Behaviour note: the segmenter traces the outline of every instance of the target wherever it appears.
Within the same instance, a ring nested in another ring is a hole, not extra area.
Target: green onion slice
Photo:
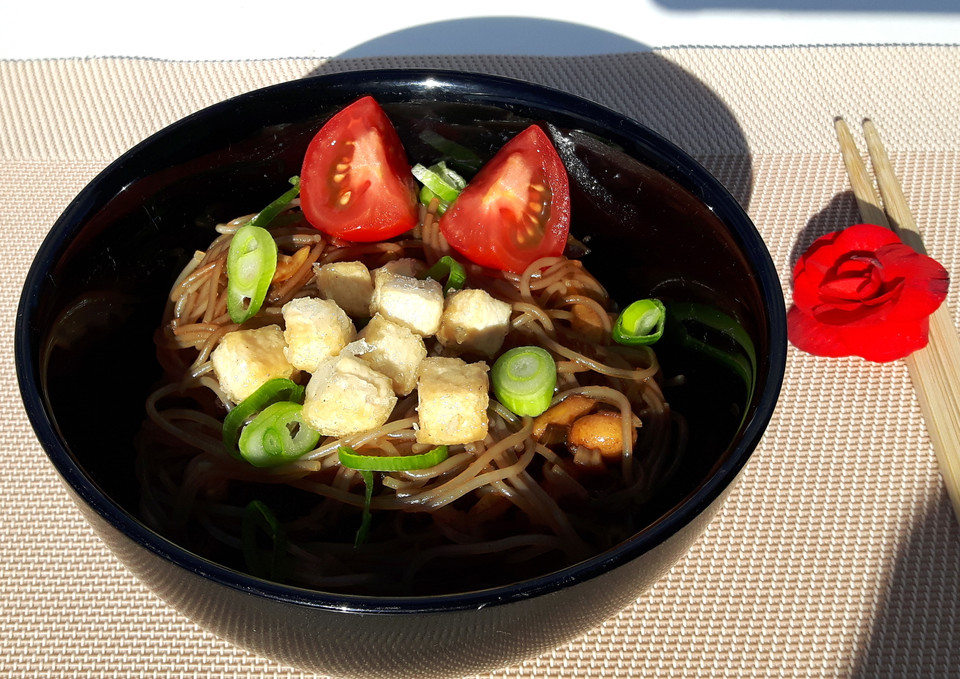
[[[357,547],[366,541],[372,519],[372,514],[370,509],[374,487],[374,480],[372,471],[361,471],[359,473],[364,482],[365,487],[364,502],[361,524],[355,535],[354,546]]]
[[[466,280],[466,271],[462,264],[446,254],[418,277],[421,279],[429,278],[443,283],[443,290],[444,294],[451,290],[459,290],[464,287]]]
[[[294,199],[298,197],[300,190],[300,176],[294,176],[289,179],[289,182],[293,187],[280,196],[278,199],[274,200],[248,222],[248,225],[257,226],[265,228],[284,210],[285,210]]]
[[[367,455],[358,453],[348,446],[338,446],[338,455],[341,465],[350,468],[363,471],[375,471],[382,472],[403,471],[429,468],[444,461],[448,456],[448,449],[447,445],[441,445],[423,454],[400,456]]]
[[[432,200],[436,199],[438,201],[437,210],[437,215],[443,215],[449,207],[450,203],[441,199],[428,188],[426,187],[422,187],[419,196],[420,203],[424,205],[429,206]]]
[[[254,576],[282,582],[285,568],[286,540],[284,531],[279,521],[267,505],[258,500],[253,500],[246,507],[242,516],[241,535],[243,557],[248,571]]]
[[[358,471],[365,484],[365,497],[361,525],[356,533],[354,545],[358,546],[365,542],[372,518],[370,509],[374,484],[373,472],[382,472],[403,471],[428,468],[440,463],[448,457],[448,447],[444,444],[422,454],[402,456],[390,456],[368,455],[358,453],[350,447],[340,445],[338,449],[338,457],[341,465]]]
[[[271,234],[263,227],[247,224],[237,230],[230,244],[227,260],[227,304],[230,317],[234,323],[243,323],[257,313],[262,305],[275,272],[277,264],[277,246]]]
[[[654,344],[663,334],[666,316],[666,307],[660,300],[651,298],[638,300],[629,305],[619,316],[612,330],[612,338],[617,343],[630,346]]]
[[[494,364],[491,370],[491,382],[497,400],[514,413],[521,416],[537,416],[548,408],[552,399],[556,382],[556,364],[550,353],[541,347],[533,346],[525,346],[512,349],[501,355]]]
[[[225,418],[222,431],[222,437],[225,448],[235,457],[241,457],[238,445],[241,430],[245,422],[271,404],[282,401],[288,401],[302,403],[304,399],[305,388],[286,378],[276,378],[267,381],[249,396],[231,410]]]
[[[427,168],[420,163],[411,168],[414,175],[424,186],[420,193],[420,202],[428,206],[434,197],[439,201],[438,213],[442,215],[449,206],[466,186],[466,180],[456,172],[446,166],[445,162],[441,161]]]
[[[750,335],[736,319],[712,306],[694,303],[671,303],[668,318],[670,337],[675,336],[678,345],[724,366],[735,374],[743,381],[746,392],[746,407],[751,402],[755,388],[758,371],[757,352]]]
[[[449,203],[455,200],[466,184],[460,175],[451,170],[450,171],[442,161],[428,168],[420,164],[416,164],[412,169],[413,174],[422,184],[433,192],[438,198]]]
[[[483,159],[470,149],[454,141],[443,136],[431,129],[426,129],[419,133],[420,140],[437,150],[440,156],[450,159],[459,166],[476,173],[483,165]]]
[[[242,431],[239,440],[240,455],[251,464],[258,467],[269,467],[296,460],[315,448],[320,438],[320,434],[305,423],[301,416],[302,405],[288,401],[281,401],[267,406]]]

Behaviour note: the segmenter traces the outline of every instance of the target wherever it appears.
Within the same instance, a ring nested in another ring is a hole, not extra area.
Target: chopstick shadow
[[[484,18],[432,24],[383,37],[384,44],[394,51],[392,56],[385,56],[375,40],[327,61],[307,76],[376,68],[431,68],[498,75],[520,79],[566,91],[620,112],[645,125],[692,155],[725,186],[744,208],[748,207],[752,190],[752,167],[749,148],[743,131],[730,109],[710,87],[680,67],[642,45],[611,34],[598,36],[598,30],[580,26],[587,41],[577,43],[581,52],[594,47],[600,53],[563,56],[530,54],[523,43],[516,48],[525,55],[497,53],[410,54],[412,47],[404,37],[424,49],[424,29],[431,35],[442,35],[452,32],[447,24],[456,24],[455,35],[464,36],[461,47],[464,51],[483,44],[500,44],[505,24]],[[536,22],[536,44],[577,42],[575,24],[541,20]]]
[[[960,542],[957,538],[957,522],[945,492],[941,492],[939,500],[930,504],[924,514],[918,518],[898,555],[891,575],[883,590],[868,642],[860,645],[863,649],[856,661],[851,677],[855,679],[879,679],[898,677],[948,678],[960,676]],[[923,454],[919,451],[904,451],[910,453]]]

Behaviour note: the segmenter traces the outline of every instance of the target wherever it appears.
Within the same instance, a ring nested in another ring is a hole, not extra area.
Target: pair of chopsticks
[[[945,302],[930,316],[929,345],[905,358],[931,440],[942,476],[956,515],[960,522],[960,341]],[[835,126],[843,157],[862,221],[892,228],[897,232],[903,242],[920,252],[926,253],[920,233],[875,126],[870,119],[863,121],[863,132],[882,202],[882,206],[849,128],[842,118],[837,118]]]

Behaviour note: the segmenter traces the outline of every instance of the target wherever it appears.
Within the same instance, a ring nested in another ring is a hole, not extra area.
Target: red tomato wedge
[[[570,213],[569,181],[564,165],[546,134],[539,126],[533,125],[506,143],[494,157],[483,166],[440,219],[439,228],[451,246],[474,263],[491,268],[519,273],[538,258],[559,255],[563,252],[569,231]]]
[[[301,171],[301,206],[306,219],[316,228],[328,235],[351,241],[369,242],[389,239],[413,228],[418,222],[417,187],[400,138],[385,112],[373,98],[368,96],[357,101],[338,112],[319,131],[308,146]]]

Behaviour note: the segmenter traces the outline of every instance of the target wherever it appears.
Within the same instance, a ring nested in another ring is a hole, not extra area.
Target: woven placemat
[[[776,262],[789,301],[789,272],[795,253],[816,235],[858,221],[831,126],[835,115],[876,120],[932,254],[960,281],[960,47],[887,47],[683,49],[577,58],[469,57],[197,63],[117,59],[0,62],[0,226],[7,245],[0,273],[0,340],[11,357],[0,368],[0,424],[4,448],[0,485],[0,676],[14,677],[299,677],[302,673],[254,656],[203,631],[157,598],[123,569],[79,517],[32,433],[19,399],[12,357],[14,317],[22,281],[38,244],[71,198],[113,158],[152,132],[205,105],[257,87],[322,72],[384,66],[435,66],[510,75],[558,87],[628,113],[689,150],[726,184],[752,215]],[[782,400],[762,443],[719,516],[686,557],[637,602],[589,634],[542,657],[497,673],[495,677],[960,677],[960,533],[944,492],[906,369],[901,362],[879,365],[855,359],[819,359],[790,350]],[[946,301],[957,316],[956,291]]]

